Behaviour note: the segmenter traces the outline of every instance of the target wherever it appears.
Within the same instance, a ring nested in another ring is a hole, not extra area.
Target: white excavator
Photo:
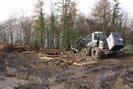
[[[122,49],[124,45],[123,40],[121,37],[119,32],[110,32],[112,33],[108,36],[110,37],[104,36],[103,32],[93,32],[93,33],[87,36],[83,37],[81,37],[77,40],[76,40],[75,44],[78,46],[76,48],[82,51],[81,52],[81,53],[87,56],[91,56],[95,59],[101,59],[108,55],[114,55],[119,54],[121,49]]]

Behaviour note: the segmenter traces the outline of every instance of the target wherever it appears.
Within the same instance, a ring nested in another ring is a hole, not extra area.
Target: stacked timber
[[[51,49],[41,48],[40,51],[42,53],[50,55],[63,55],[64,53],[64,51],[60,49]]]

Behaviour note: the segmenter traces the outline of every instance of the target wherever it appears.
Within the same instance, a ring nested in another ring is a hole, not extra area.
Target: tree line
[[[113,0],[113,4],[111,4],[109,0],[100,0],[96,3],[91,12],[87,12],[92,15],[85,16],[85,15],[81,13],[80,14],[78,9],[77,8],[78,4],[76,1],[72,0],[61,0],[55,4],[51,4],[51,8],[50,15],[47,15],[47,13],[44,13],[46,8],[44,8],[45,2],[44,0],[37,0],[35,6],[33,14],[33,16],[29,17],[25,16],[17,17],[14,16],[5,21],[0,23],[0,42],[8,42],[14,44],[30,45],[34,48],[37,49],[44,48],[55,49],[60,48],[66,50],[70,50],[74,43],[76,39],[77,39],[81,36],[85,36],[95,31],[101,31],[108,36],[111,32],[120,32],[125,44],[133,44],[133,21],[128,19],[128,14],[122,11],[121,7],[120,9],[120,4],[118,0]]]

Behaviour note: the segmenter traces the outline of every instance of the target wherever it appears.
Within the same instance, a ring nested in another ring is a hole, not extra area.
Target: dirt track
[[[0,83],[4,83],[6,81],[8,81],[6,88],[1,88],[2,85],[0,85],[0,89],[133,89],[133,82],[132,84],[133,78],[133,55],[131,54],[122,55],[121,57],[113,58],[109,58],[99,61],[93,61],[93,59],[89,57],[82,56],[77,54],[75,55],[70,54],[62,55],[49,55],[39,52],[33,52],[33,53],[22,51],[20,52],[16,50],[12,51],[3,53],[0,57]],[[11,86],[11,84],[8,85],[9,82],[7,78],[11,78],[16,79],[14,83],[12,82],[15,86]],[[5,79],[5,81],[1,80],[2,79]],[[19,82],[19,81],[23,81],[24,82]],[[16,85],[14,84],[18,84],[19,85]]]

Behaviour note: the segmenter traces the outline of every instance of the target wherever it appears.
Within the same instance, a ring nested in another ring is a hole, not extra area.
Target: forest
[[[34,0],[33,11],[31,11],[31,15],[27,16],[23,14],[19,15],[21,13],[12,15],[6,20],[0,22],[0,89],[133,89],[133,17],[130,16],[131,12],[126,12],[121,6],[122,2],[120,3],[121,0],[95,0],[96,2],[90,11],[86,11],[87,14],[81,12],[79,8],[80,6],[77,0],[53,0],[57,2],[54,2],[51,0]],[[80,49],[74,47],[78,39],[82,38],[84,37],[83,41],[85,46]],[[6,0],[17,4],[17,1],[21,1],[25,3],[31,0]],[[51,4],[49,8],[44,7],[48,1],[51,1]],[[7,5],[3,4],[2,0],[1,2],[7,9]],[[92,36],[87,35],[93,33]],[[45,12],[50,9],[47,13]],[[86,3],[85,0],[82,1]],[[27,6],[24,5],[23,8]],[[132,1],[128,0],[126,1]]]
[[[87,16],[82,13],[78,10],[78,2],[77,2],[73,0],[61,0],[55,3],[52,3],[51,6],[50,14],[49,16],[47,12],[46,14],[44,10],[48,8],[44,8],[45,2],[44,0],[36,0],[36,3],[33,9],[34,9],[32,16],[22,16],[18,17],[17,15],[12,16],[7,20],[0,23],[0,42],[5,42],[10,43],[16,45],[30,45],[34,48],[36,49],[45,48],[54,49],[58,49],[58,48],[66,50],[70,50],[76,39],[77,39],[81,36],[85,36],[95,31],[99,31],[104,32],[107,36],[112,32],[120,32],[121,35],[124,40],[124,44],[126,45],[133,44],[133,21],[131,17],[128,17],[128,13],[124,12],[120,6],[119,0],[113,0],[112,4],[109,0],[99,0],[94,6],[92,11],[91,12],[87,11],[85,12],[89,12]]]

